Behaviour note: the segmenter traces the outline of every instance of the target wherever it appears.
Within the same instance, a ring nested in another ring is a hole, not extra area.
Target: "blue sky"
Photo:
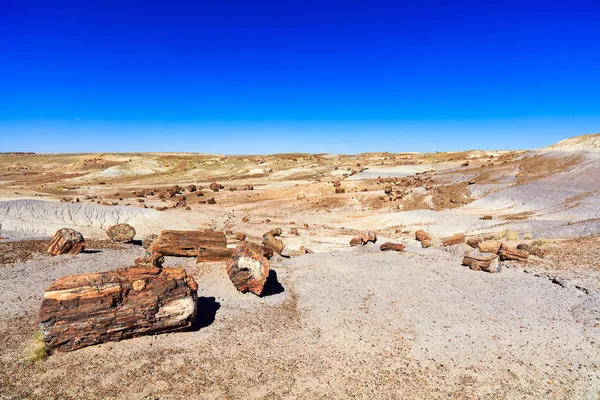
[[[22,0],[0,0],[0,151],[73,152],[184,151],[228,153],[410,151],[447,151],[477,148],[532,148],[551,144],[566,137],[600,131],[600,4],[596,1],[350,1],[172,1],[37,2]]]

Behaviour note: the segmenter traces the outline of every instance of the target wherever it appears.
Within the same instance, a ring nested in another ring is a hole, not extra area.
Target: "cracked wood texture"
[[[69,254],[76,255],[83,251],[85,246],[85,242],[81,233],[69,228],[62,228],[56,232],[51,241],[47,250],[49,254],[54,256],[56,255]]]
[[[40,312],[41,331],[44,342],[51,348],[61,351],[69,351],[96,344],[150,334],[182,329],[191,326],[196,316],[197,286],[192,277],[188,276],[184,268],[128,267],[101,273],[68,276],[60,278],[45,291]]]
[[[224,232],[216,231],[209,229],[204,230],[186,231],[165,230],[161,231],[159,237],[154,241],[150,247],[150,251],[169,256],[198,257],[198,262],[219,261],[225,261],[231,257],[231,249],[227,249],[227,240]]]

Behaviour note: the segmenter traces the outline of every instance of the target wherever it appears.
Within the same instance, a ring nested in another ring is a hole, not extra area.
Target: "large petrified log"
[[[503,244],[500,248],[499,253],[501,260],[514,260],[524,262],[522,261],[527,261],[529,255],[528,251],[518,249],[513,247],[507,246]]]
[[[64,351],[74,350],[87,346],[105,342],[185,328],[192,324],[196,315],[197,286],[192,277],[188,276],[184,268],[131,267],[127,267],[102,273],[68,276],[60,278],[45,291],[40,312],[42,337],[49,347]]]
[[[62,228],[55,233],[46,251],[51,255],[71,254],[76,255],[83,251],[85,244],[83,236],[78,232],[69,228]]]
[[[110,226],[107,230],[107,235],[112,242],[121,243],[125,243],[129,242],[133,240],[136,234],[136,230],[130,225],[125,223],[121,223],[113,226]]]
[[[231,257],[231,250],[227,248],[227,240],[224,232],[216,231],[209,229],[189,231],[183,231],[165,230],[161,231],[159,237],[150,245],[150,252],[155,253],[160,253],[164,255],[171,256],[198,257],[198,262],[209,261],[222,261]]]
[[[229,277],[236,288],[243,292],[249,291],[257,295],[261,294],[269,274],[270,267],[270,263],[264,255],[262,247],[251,242],[243,241],[235,248],[231,259],[227,265],[227,272]]]
[[[463,265],[468,266],[473,270],[481,270],[494,273],[500,271],[500,265],[497,254],[477,252],[479,251],[473,251],[464,255],[462,263]]]

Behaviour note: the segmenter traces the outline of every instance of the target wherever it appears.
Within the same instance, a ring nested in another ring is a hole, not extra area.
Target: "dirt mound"
[[[578,136],[563,140],[553,145],[543,148],[538,149],[537,151],[546,152],[556,152],[554,151],[563,152],[600,152],[600,132],[595,134],[590,134]]]

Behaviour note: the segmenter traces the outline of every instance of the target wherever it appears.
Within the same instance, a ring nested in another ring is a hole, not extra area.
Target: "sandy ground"
[[[56,353],[43,363],[29,365],[22,360],[37,327],[35,321],[43,288],[62,275],[107,270],[129,262],[144,252],[139,247],[127,245],[125,249],[41,259],[7,265],[0,269],[0,310],[2,391],[9,398],[48,398],[141,399],[149,395],[164,399],[195,398],[496,398],[509,399],[538,398],[591,399],[600,396],[600,335],[597,291],[556,284],[549,279],[517,267],[505,268],[501,274],[476,273],[460,265],[460,257],[440,249],[420,249],[412,243],[404,254],[381,253],[375,244],[346,251],[275,260],[273,265],[275,280],[271,279],[267,297],[239,293],[228,280],[222,263],[193,265],[192,260],[169,258],[167,265],[184,263],[199,283],[199,323],[193,330],[94,346],[69,353]]]
[[[196,154],[58,155],[0,155],[0,399],[257,399],[261,398],[508,399],[600,399],[600,155],[597,136],[575,138],[535,152],[482,152],[407,154],[225,156]],[[199,283],[199,317],[193,329],[95,346],[68,353],[55,353],[44,361],[32,364],[23,361],[38,328],[38,312],[44,289],[60,276],[109,270],[132,264],[144,251],[138,244],[116,245],[106,242],[105,228],[124,221],[136,227],[138,241],[163,229],[212,228],[246,233],[249,240],[258,241],[264,232],[281,226],[284,242],[292,251],[304,245],[316,253],[287,259],[275,257],[265,297],[239,293],[228,280],[223,263],[196,264],[193,259],[167,258],[167,265],[184,265]],[[465,245],[441,248],[441,238],[459,232],[472,236],[512,236],[511,245],[537,240],[544,255],[522,263],[504,263],[501,274],[476,273],[460,265]],[[63,226],[81,230],[89,244],[81,255],[52,257],[45,254],[48,236]],[[379,244],[391,240],[408,245],[403,253],[382,253],[375,244],[351,249],[349,239],[365,229],[376,230]],[[414,231],[424,228],[434,236],[435,247],[422,249],[414,239]],[[186,188],[174,198],[158,196],[174,185],[198,185],[198,192]],[[214,180],[224,183],[224,189],[214,193],[206,187]],[[157,194],[140,197],[136,192],[154,188]],[[384,194],[384,185],[393,185],[392,193]],[[186,207],[174,204],[185,195]],[[344,193],[334,193],[337,179]],[[215,197],[215,206],[204,201]],[[288,233],[297,227],[299,236]]]

